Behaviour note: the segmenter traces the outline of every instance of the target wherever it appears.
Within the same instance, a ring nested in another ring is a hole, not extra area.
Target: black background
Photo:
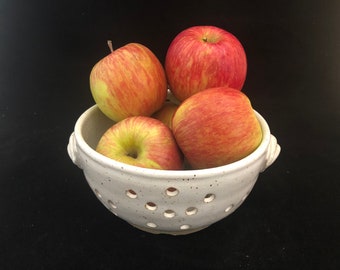
[[[340,1],[307,0],[297,1],[229,1],[105,1],[101,0],[53,1],[0,0],[0,235],[0,269],[328,269],[340,269],[339,232],[340,98]],[[80,114],[95,103],[90,93],[88,79],[91,68],[100,59],[109,53],[105,40],[112,39],[115,48],[136,41],[147,46],[163,61],[169,44],[176,34],[190,26],[204,24],[222,27],[237,36],[244,46],[248,59],[248,76],[243,90],[251,100],[254,108],[264,116],[282,148],[282,152],[276,162],[261,174],[251,194],[240,208],[229,217],[200,232],[185,236],[152,235],[135,229],[103,207],[91,191],[81,171],[69,159],[66,149],[69,137]]]

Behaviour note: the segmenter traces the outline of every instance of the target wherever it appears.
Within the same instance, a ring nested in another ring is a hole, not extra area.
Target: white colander
[[[261,115],[255,112],[263,130],[263,139],[259,147],[251,154],[243,159],[228,165],[208,169],[172,171],[140,168],[115,161],[100,154],[94,150],[100,137],[113,123],[95,105],[84,112],[76,122],[75,129],[71,135],[67,149],[71,159],[78,167],[82,169],[89,185],[97,197],[111,212],[139,229],[153,233],[163,233],[175,235],[194,233],[228,216],[238,208],[250,193],[258,177],[259,173],[263,171],[275,161],[280,152],[280,148],[275,137],[271,135],[268,125]]]

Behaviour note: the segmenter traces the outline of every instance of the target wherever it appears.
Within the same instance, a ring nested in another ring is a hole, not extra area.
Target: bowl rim
[[[271,134],[270,129],[265,119],[255,110],[254,111],[261,125],[263,137],[259,146],[249,155],[239,160],[229,164],[211,168],[201,169],[173,170],[167,170],[155,169],[139,167],[114,160],[99,153],[86,142],[82,135],[83,123],[97,111],[101,112],[98,106],[95,104],[82,113],[76,122],[74,129],[74,134],[77,146],[91,159],[105,167],[109,167],[127,173],[135,175],[140,175],[157,178],[162,178],[166,177],[168,179],[192,177],[205,177],[227,173],[246,167],[262,157],[267,151],[270,141]],[[104,118],[106,116],[102,113]]]

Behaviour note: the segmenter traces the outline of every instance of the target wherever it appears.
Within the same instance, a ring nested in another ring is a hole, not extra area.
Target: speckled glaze
[[[276,160],[280,152],[280,148],[275,137],[271,135],[268,125],[261,115],[255,112],[261,124],[263,132],[263,139],[260,145],[253,153],[239,161],[227,165],[209,169],[172,171],[148,169],[132,166],[112,160],[98,153],[94,150],[100,137],[114,122],[103,115],[96,105],[84,112],[76,122],[75,129],[71,135],[67,149],[71,159],[84,173],[89,185],[97,197],[111,212],[139,229],[153,233],[163,233],[175,235],[188,234],[201,230],[233,213],[243,202],[251,191],[259,175]]]

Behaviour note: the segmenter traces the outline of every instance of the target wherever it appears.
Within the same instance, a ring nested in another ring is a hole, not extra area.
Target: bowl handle
[[[68,146],[67,144],[67,151],[69,156],[73,163],[79,167],[80,168],[82,168],[80,162],[78,158],[78,153],[76,143],[74,132],[70,135]]]
[[[277,142],[277,141],[276,137],[271,134],[270,137],[269,147],[268,148],[266,158],[264,167],[262,170],[262,172],[266,169],[276,160],[280,153],[281,149],[280,145]]]

